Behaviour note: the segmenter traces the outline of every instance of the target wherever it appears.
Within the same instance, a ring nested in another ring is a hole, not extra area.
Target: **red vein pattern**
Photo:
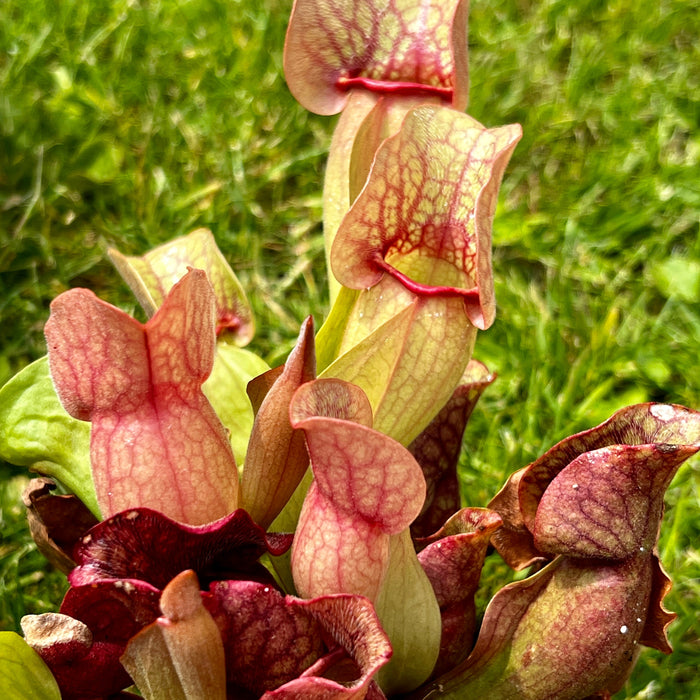
[[[235,461],[225,430],[200,388],[213,368],[216,316],[214,295],[204,272],[193,269],[174,287],[155,316],[144,326],[83,288],[62,293],[52,304],[52,313],[45,330],[52,378],[64,408],[75,418],[91,421],[91,462],[98,502],[104,517],[135,506],[151,507],[178,521],[194,525],[211,522],[233,511],[237,507],[238,481]]]

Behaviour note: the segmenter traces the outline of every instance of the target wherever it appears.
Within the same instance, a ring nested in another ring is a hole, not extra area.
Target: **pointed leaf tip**
[[[255,404],[260,403],[252,430],[241,481],[241,502],[256,522],[266,529],[271,524],[288,501],[307,470],[308,459],[302,434],[294,429],[289,420],[289,405],[296,390],[315,378],[316,366],[313,319],[309,316],[302,325],[297,342],[281,371],[274,370],[255,381],[249,389]]]

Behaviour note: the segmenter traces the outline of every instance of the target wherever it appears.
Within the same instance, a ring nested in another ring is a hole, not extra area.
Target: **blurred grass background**
[[[500,376],[484,397],[469,426],[461,475],[468,504],[486,504],[510,472],[528,463],[565,435],[593,426],[629,402],[656,400],[700,408],[700,174],[700,3],[696,0],[665,0],[649,5],[630,0],[472,0],[470,27],[471,114],[488,126],[520,121],[525,132],[506,173],[494,228],[494,264],[499,315],[494,327],[479,337],[476,355]],[[136,304],[104,256],[108,244],[134,255],[201,225],[210,228],[250,295],[260,329],[251,347],[273,364],[284,359],[306,314],[313,313],[319,326],[327,309],[320,217],[323,168],[334,120],[307,114],[288,94],[282,73],[282,45],[292,0],[26,0],[0,3],[0,383],[45,351],[42,331],[51,298],[69,287],[85,286],[137,316]],[[683,465],[667,494],[667,512],[660,543],[662,560],[676,583],[667,603],[681,617],[671,628],[672,656],[646,650],[620,698],[700,698],[697,670],[700,654],[699,460]],[[64,590],[63,578],[48,568],[28,537],[20,496],[27,474],[9,465],[0,465],[0,629],[16,629],[21,615],[55,609]],[[508,574],[491,562],[483,575],[487,591]]]

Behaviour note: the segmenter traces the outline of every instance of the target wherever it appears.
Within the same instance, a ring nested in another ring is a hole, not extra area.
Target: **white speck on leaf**
[[[674,411],[673,407],[669,405],[663,404],[658,404],[660,405],[655,405],[650,408],[650,411],[653,416],[659,420],[665,422],[669,420],[673,417]]]

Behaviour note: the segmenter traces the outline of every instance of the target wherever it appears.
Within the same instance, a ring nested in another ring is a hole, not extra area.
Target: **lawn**
[[[476,409],[467,431],[461,473],[465,502],[483,506],[512,471],[530,462],[562,437],[595,425],[626,404],[654,400],[700,408],[700,177],[700,5],[694,0],[642,4],[632,1],[472,0],[470,28],[471,115],[489,127],[519,121],[525,133],[506,171],[494,227],[494,261],[499,319],[477,342],[476,356],[499,375]],[[306,113],[287,92],[282,71],[282,47],[291,1],[269,0],[113,0],[28,0],[0,5],[0,383],[45,351],[42,329],[51,299],[66,288],[84,286],[138,316],[134,301],[105,256],[108,245],[133,255],[200,226],[209,227],[250,295],[259,328],[251,347],[273,365],[284,360],[307,313],[320,323],[328,309],[321,224],[323,166],[335,120]],[[700,608],[700,459],[682,466],[667,494],[667,512],[660,538],[661,557],[675,584],[667,603],[680,617],[670,630],[672,656],[646,649],[620,698],[687,698],[699,695]],[[20,498],[26,471],[2,464],[0,475],[0,629],[16,629],[21,615],[56,608],[64,582],[37,554],[27,532]],[[495,561],[485,569],[486,589],[510,575]]]

